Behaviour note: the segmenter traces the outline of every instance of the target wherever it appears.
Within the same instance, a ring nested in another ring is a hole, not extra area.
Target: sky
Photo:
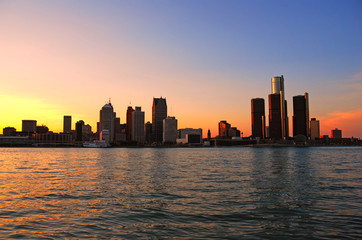
[[[329,135],[334,128],[342,129],[343,137],[362,137],[362,0],[320,0],[316,1],[264,0],[247,1],[243,0],[223,0],[127,1],[52,1],[0,0],[0,133],[4,127],[11,126],[21,131],[21,119],[35,119],[39,125],[45,124],[54,132],[62,132],[64,115],[72,115],[73,129],[77,120],[83,120],[95,130],[101,108],[110,98],[118,117],[125,123],[127,106],[141,106],[147,121],[152,121],[152,97],[166,97],[169,115],[178,118],[178,128],[203,128],[204,136],[209,128],[213,137],[218,134],[217,129],[219,120],[226,120],[247,136],[251,134],[251,98],[261,97],[266,100],[271,92],[271,78],[283,74],[285,81],[285,91],[290,122],[292,118],[292,97],[309,92],[310,116],[320,120],[321,134]]]

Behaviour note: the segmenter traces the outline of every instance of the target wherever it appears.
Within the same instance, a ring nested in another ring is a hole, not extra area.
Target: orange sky
[[[170,16],[168,12],[124,2],[117,3],[117,7],[108,5],[98,10],[95,5],[79,4],[73,5],[66,2],[19,2],[5,1],[0,6],[0,133],[4,127],[12,126],[21,131],[21,119],[33,119],[46,125],[54,132],[62,131],[64,115],[72,115],[73,127],[76,121],[83,120],[95,130],[101,108],[110,96],[115,110],[124,124],[127,105],[141,106],[145,113],[146,121],[151,121],[152,98],[161,96],[167,99],[169,114],[177,117],[179,127],[203,128],[204,136],[210,128],[213,136],[218,135],[217,128],[219,120],[226,120],[246,135],[251,135],[250,98],[261,97],[266,100],[266,111],[271,77],[284,74],[286,94],[290,122],[292,118],[292,97],[308,91],[310,98],[310,117],[315,117],[321,121],[321,134],[330,134],[330,129],[341,128],[345,137],[362,137],[361,121],[362,117],[362,74],[356,63],[356,59],[360,59],[359,51],[352,48],[356,38],[338,38],[333,31],[346,31],[344,27],[327,30],[319,35],[317,30],[311,39],[303,32],[289,32],[291,28],[277,22],[270,23],[270,19],[249,25],[244,21],[228,18],[235,15],[217,16],[209,8],[209,15],[191,14],[189,8],[172,8],[171,3],[164,3],[176,13]],[[285,32],[286,42],[266,40],[271,28]],[[258,6],[258,11],[252,12],[252,16],[260,16],[262,9]],[[354,36],[352,32],[341,36]],[[322,21],[320,27],[328,27]],[[226,6],[226,11],[234,11]],[[325,45],[326,37],[330,45]],[[341,52],[350,54],[345,57]]]

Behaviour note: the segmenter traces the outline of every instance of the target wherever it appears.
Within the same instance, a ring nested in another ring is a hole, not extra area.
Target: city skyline
[[[126,110],[128,106],[141,106],[145,114],[145,122],[152,121],[152,97],[167,97],[168,115],[177,117],[179,128],[203,128],[204,137],[209,128],[213,136],[217,136],[218,121],[226,120],[247,136],[251,135],[250,99],[259,97],[266,100],[270,90],[270,79],[274,76],[284,75],[289,119],[289,131],[292,131],[292,97],[309,92],[310,118],[317,118],[320,122],[320,135],[329,135],[332,129],[342,129],[345,137],[362,137],[362,100],[361,43],[361,3],[357,1],[342,2],[336,1],[305,1],[296,3],[280,1],[270,2],[233,1],[167,2],[90,2],[2,1],[0,5],[0,30],[3,34],[0,40],[0,79],[1,83],[0,96],[0,129],[10,126],[21,130],[21,119],[32,119],[56,132],[62,132],[64,115],[72,115],[72,130],[78,120],[83,120],[95,129],[100,107],[110,97],[121,123],[126,123]]]

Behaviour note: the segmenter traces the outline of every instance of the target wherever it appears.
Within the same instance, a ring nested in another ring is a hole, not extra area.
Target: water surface
[[[212,238],[227,239],[296,239],[345,238],[356,239],[362,237],[362,147],[344,147],[332,148],[323,148],[211,148],[129,149],[23,148],[0,148],[0,238],[40,239],[77,238],[89,238],[104,239],[115,238],[138,239],[208,239]]]

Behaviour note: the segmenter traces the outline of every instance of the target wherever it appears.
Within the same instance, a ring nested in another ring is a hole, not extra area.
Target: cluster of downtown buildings
[[[44,146],[126,146],[133,145],[142,146],[179,145],[214,146],[268,144],[298,144],[325,145],[330,143],[350,145],[361,145],[360,139],[342,138],[342,131],[337,129],[331,130],[331,139],[328,135],[320,136],[320,124],[318,120],[309,117],[309,98],[308,93],[293,97],[293,130],[291,138],[287,108],[287,101],[285,97],[284,78],[282,74],[271,79],[271,93],[268,97],[269,106],[268,125],[266,125],[265,102],[263,98],[251,98],[251,120],[252,136],[244,137],[242,132],[224,120],[220,121],[218,125],[219,135],[212,139],[209,129],[206,139],[202,139],[202,128],[195,129],[191,128],[177,129],[177,118],[168,116],[166,98],[153,98],[152,113],[152,122],[145,123],[145,112],[138,106],[134,108],[129,106],[126,113],[126,123],[122,124],[114,111],[113,106],[110,100],[101,108],[97,125],[97,130],[94,134],[90,125],[81,120],[76,122],[74,131],[72,129],[72,116],[63,116],[63,133],[53,133],[45,126],[37,126],[37,120],[22,120],[22,132],[17,132],[15,128],[9,127],[3,129],[3,136],[0,136],[0,146],[16,146],[21,145]]]

